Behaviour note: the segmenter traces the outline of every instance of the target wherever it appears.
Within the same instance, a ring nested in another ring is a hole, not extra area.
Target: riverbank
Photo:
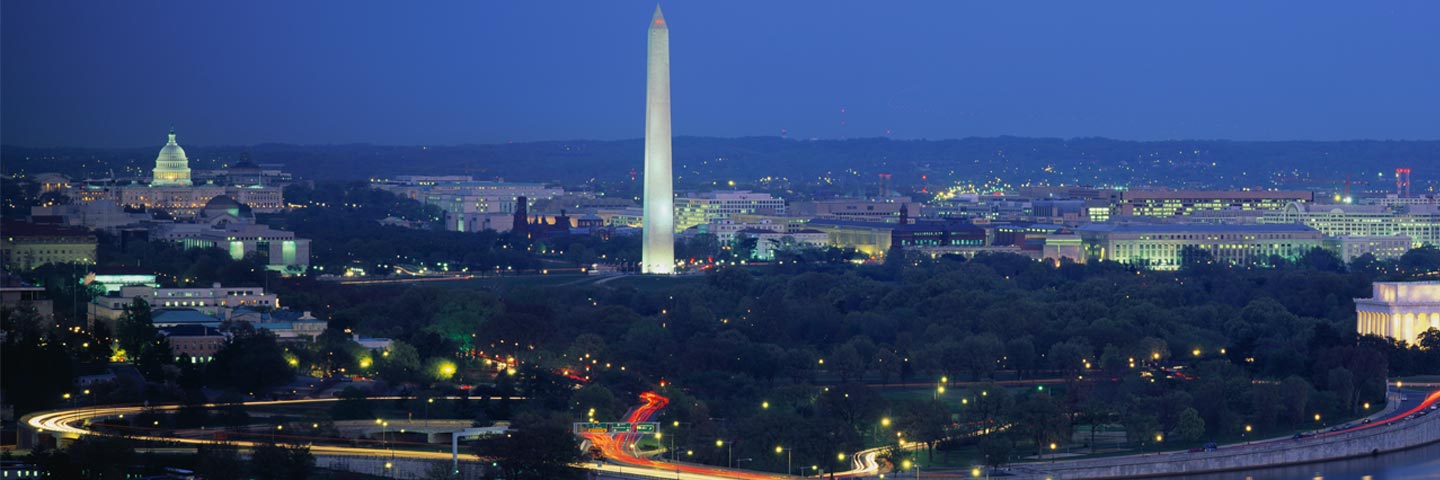
[[[1297,439],[1285,439],[1242,445],[1231,445],[1209,452],[1175,452],[1096,459],[1018,464],[1011,469],[1017,476],[1011,478],[1036,480],[1142,478],[1240,470],[1264,467],[1309,463],[1372,455],[1415,448],[1440,441],[1440,414],[1418,416],[1411,420],[1386,423],[1379,421],[1354,430]],[[1418,407],[1426,408],[1440,398],[1440,390],[1430,394]],[[1423,395],[1419,392],[1407,392],[1413,396]],[[1396,415],[1406,415],[1406,409]]]

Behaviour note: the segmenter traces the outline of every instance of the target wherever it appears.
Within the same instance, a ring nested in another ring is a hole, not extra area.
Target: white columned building
[[[1414,345],[1421,333],[1430,328],[1440,328],[1440,281],[1419,282],[1374,282],[1373,287],[1373,298],[1355,299],[1357,315],[1357,332],[1362,335],[1375,335],[1403,341]]]

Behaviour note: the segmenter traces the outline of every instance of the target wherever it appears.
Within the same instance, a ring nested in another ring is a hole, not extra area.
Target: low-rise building
[[[33,308],[42,320],[49,321],[53,319],[54,313],[54,307],[53,300],[46,295],[45,288],[24,282],[18,277],[6,274],[0,280],[4,282],[0,287],[0,305],[8,309]]]
[[[841,248],[850,248],[868,256],[874,261],[883,258],[892,246],[892,233],[898,224],[890,223],[831,219],[817,219],[808,223],[807,227],[826,234],[829,245]]]
[[[327,322],[316,318],[308,311],[301,312],[285,309],[270,311],[261,311],[243,307],[233,311],[229,319],[232,322],[247,322],[256,328],[272,331],[280,340],[301,340],[312,341],[327,330]]]
[[[172,351],[178,361],[184,356],[188,356],[191,363],[209,363],[230,337],[220,330],[211,326],[196,324],[179,325],[159,327],[159,331],[169,344]]]
[[[1326,247],[1339,256],[1344,262],[1348,263],[1364,255],[1368,254],[1380,260],[1397,259],[1402,256],[1412,248],[1412,240],[1408,237],[1401,235],[1395,236],[1352,236],[1326,237],[1325,241]]]
[[[741,236],[754,238],[756,242],[753,258],[759,260],[773,260],[776,253],[791,249],[828,246],[829,237],[827,233],[817,230],[803,230],[795,232],[788,232],[763,229],[737,231],[737,237]]]
[[[265,292],[261,287],[226,287],[216,282],[211,287],[179,288],[157,288],[146,285],[121,286],[116,293],[98,296],[89,304],[89,313],[92,321],[96,320],[112,323],[123,315],[126,308],[137,298],[144,300],[154,309],[192,309],[219,321],[229,317],[233,310],[241,307],[279,309],[278,297],[274,294]]]
[[[0,262],[8,269],[19,271],[27,271],[46,264],[63,263],[95,264],[97,256],[97,240],[95,235],[84,229],[22,222],[6,221],[0,224]]]
[[[1362,335],[1374,335],[1414,344],[1422,333],[1431,328],[1440,328],[1440,281],[1419,282],[1376,282],[1372,284],[1373,292],[1371,298],[1355,299],[1357,315],[1357,332]]]

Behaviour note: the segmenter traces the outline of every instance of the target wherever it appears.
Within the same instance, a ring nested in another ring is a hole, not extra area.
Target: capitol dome
[[[157,156],[151,186],[187,186],[192,185],[191,176],[191,171],[188,165],[188,159],[183,148],[176,143],[176,135],[172,127],[169,135],[167,144],[163,147]]]

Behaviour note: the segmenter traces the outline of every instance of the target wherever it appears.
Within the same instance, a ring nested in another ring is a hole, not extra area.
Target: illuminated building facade
[[[674,199],[674,226],[680,231],[697,225],[715,223],[729,219],[734,215],[749,214],[783,215],[787,212],[784,199],[775,197],[770,194],[742,191],[718,191],[682,196]]]
[[[1338,204],[1334,205],[1323,205],[1292,203],[1277,211],[1264,213],[1260,221],[1269,224],[1303,224],[1316,229],[1328,236],[1384,237],[1403,236],[1410,238],[1413,247],[1428,245],[1440,245],[1440,205],[1399,205],[1395,206]]]
[[[249,207],[224,196],[212,198],[201,211],[196,223],[178,223],[155,228],[151,232],[151,239],[178,242],[187,248],[220,248],[228,251],[233,259],[239,260],[249,255],[259,255],[270,269],[290,273],[299,273],[308,268],[310,261],[310,240],[296,237],[293,232],[274,229],[266,225],[255,223],[253,214]]]
[[[1431,328],[1440,328],[1440,281],[1419,282],[1376,282],[1372,284],[1373,291],[1372,298],[1355,300],[1357,315],[1357,332],[1362,335],[1374,335],[1415,344],[1421,333]]]
[[[6,221],[0,228],[0,261],[7,270],[26,271],[46,264],[63,263],[95,264],[97,256],[97,240],[95,235],[84,229],[59,226]]]
[[[1156,216],[1165,217],[1189,215],[1198,212],[1225,210],[1254,211],[1279,210],[1291,203],[1310,203],[1314,201],[1314,193],[1298,191],[1182,191],[1160,190],[1132,190],[1121,192],[1112,209],[1111,215],[1122,216]]]
[[[799,248],[822,248],[828,246],[829,237],[827,233],[817,230],[803,230],[796,232],[780,232],[764,229],[751,229],[741,231],[736,233],[736,238],[752,238],[756,241],[753,258],[759,260],[773,260],[777,252]]]
[[[268,293],[261,287],[226,287],[216,283],[209,287],[183,288],[160,288],[144,285],[123,286],[117,292],[96,297],[89,305],[90,319],[112,323],[124,314],[124,310],[136,297],[143,300],[156,310],[170,309],[193,310],[211,318],[217,324],[221,320],[229,317],[234,310],[241,307],[279,309],[278,297],[273,293]],[[167,324],[157,320],[156,324]]]
[[[1208,253],[1214,262],[1232,265],[1251,265],[1274,255],[1292,261],[1311,249],[1323,247],[1323,235],[1315,229],[1302,225],[1219,225],[1197,224],[1085,224],[1074,230],[1081,239],[1086,259],[1117,261],[1140,268],[1159,270],[1176,270],[1182,265],[1182,252],[1188,247],[1195,247]]]
[[[66,194],[78,203],[113,202],[124,207],[164,211],[178,218],[194,217],[211,199],[223,195],[246,205],[258,213],[272,213],[285,209],[282,185],[264,185],[257,183],[231,184],[227,183],[196,185],[193,180],[185,151],[175,141],[175,135],[172,129],[168,141],[157,157],[150,185],[115,185],[107,186],[77,185],[66,190]],[[236,178],[251,178],[247,175]]]
[[[1397,259],[1403,255],[1412,248],[1412,240],[1408,237],[1402,235],[1398,236],[1353,236],[1325,237],[1326,247],[1337,254],[1344,262],[1348,263],[1364,255],[1369,254],[1380,260]]]
[[[912,216],[921,216],[922,203],[911,201],[910,197],[895,197],[881,200],[855,199],[822,200],[795,203],[788,208],[789,214],[813,218],[828,218],[873,221],[894,221],[899,218],[902,207]]]

